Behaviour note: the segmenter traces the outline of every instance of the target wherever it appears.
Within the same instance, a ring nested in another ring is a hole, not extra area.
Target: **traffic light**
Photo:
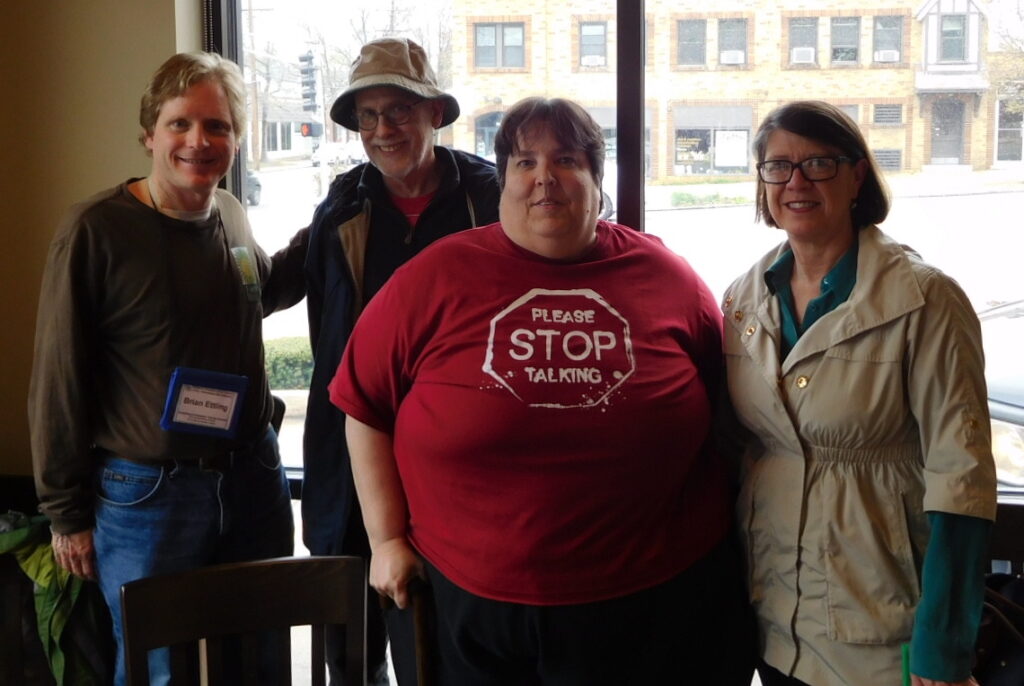
[[[300,124],[300,132],[303,137],[319,137],[323,135],[323,124],[316,122],[304,122]]]
[[[306,53],[299,56],[299,63],[300,81],[303,99],[303,111],[313,112],[317,111],[316,68],[312,51],[307,51]]]

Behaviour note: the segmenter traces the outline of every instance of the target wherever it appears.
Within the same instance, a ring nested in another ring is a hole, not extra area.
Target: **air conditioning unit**
[[[791,50],[791,64],[813,64],[815,61],[815,48],[811,47],[796,47]]]
[[[737,64],[743,64],[745,61],[745,51],[741,50],[726,50],[720,52],[719,59],[720,64],[726,64],[730,65]]]
[[[599,66],[605,66],[606,60],[603,55],[585,55],[581,57],[580,62],[582,66],[594,67]]]
[[[874,52],[874,62],[885,62],[887,63],[898,62],[900,58],[900,50],[888,49],[886,50],[879,50]]]

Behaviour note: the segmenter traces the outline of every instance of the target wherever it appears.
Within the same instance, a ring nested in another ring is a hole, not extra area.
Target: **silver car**
[[[979,313],[983,331],[983,340],[986,359],[986,377],[988,388],[988,402],[992,425],[992,445],[1000,491],[1004,493],[1024,494],[1024,360],[1020,353],[1021,340],[1024,336],[1024,299],[1002,304]]]

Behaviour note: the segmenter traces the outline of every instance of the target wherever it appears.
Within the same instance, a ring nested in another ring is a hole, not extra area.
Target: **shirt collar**
[[[855,233],[853,242],[846,252],[821,281],[821,295],[831,294],[839,302],[844,302],[849,296],[856,282],[857,268],[858,240],[859,234]],[[776,295],[780,290],[786,290],[791,279],[795,259],[791,248],[787,249],[768,269],[764,274],[764,280],[769,291],[772,295]]]

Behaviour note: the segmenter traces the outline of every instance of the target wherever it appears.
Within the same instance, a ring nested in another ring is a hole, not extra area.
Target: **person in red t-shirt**
[[[344,411],[353,472],[371,547],[370,585],[402,607],[409,603],[408,582],[419,575],[434,588],[440,684],[559,684],[708,683],[749,686],[753,667],[753,638],[737,554],[730,533],[732,499],[724,467],[710,446],[709,427],[721,370],[721,314],[710,291],[686,262],[653,237],[598,219],[604,147],[599,127],[580,106],[568,100],[531,98],[507,112],[495,143],[501,198],[498,223],[442,238],[397,271],[362,313],[329,390],[331,401]]]

